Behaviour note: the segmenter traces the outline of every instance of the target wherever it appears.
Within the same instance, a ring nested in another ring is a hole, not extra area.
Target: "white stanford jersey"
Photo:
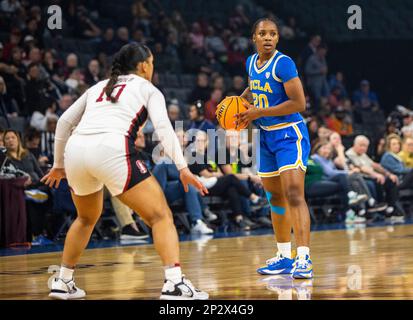
[[[101,81],[92,87],[80,98],[78,102],[86,105],[83,116],[73,134],[89,135],[87,134],[113,133],[119,134],[135,139],[138,130],[146,121],[148,117],[148,112],[147,108],[152,97],[157,96],[158,100],[161,99],[162,93],[148,81],[138,76],[130,74],[128,75],[120,76],[111,96],[119,98],[116,103],[112,103],[104,92],[108,80]],[[158,101],[158,106],[154,106],[157,110],[153,113],[161,112],[162,102]]]
[[[102,81],[87,90],[60,118],[57,125],[55,137],[55,157],[54,168],[64,168],[64,152],[67,141],[73,128],[76,127],[73,133],[74,136],[83,136],[107,134],[114,134],[127,140],[126,144],[133,148],[133,143],[136,138],[138,129],[145,124],[148,117],[151,119],[156,133],[160,140],[166,155],[174,161],[179,170],[187,166],[179,143],[168,117],[164,98],[161,92],[150,82],[134,74],[120,76],[111,96],[119,98],[116,103],[112,103],[107,97],[103,90],[109,80]],[[127,156],[130,151],[126,150]]]

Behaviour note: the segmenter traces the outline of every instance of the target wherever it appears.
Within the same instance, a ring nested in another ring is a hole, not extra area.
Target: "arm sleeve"
[[[67,141],[69,138],[72,130],[80,121],[86,107],[87,95],[87,90],[81,97],[76,100],[74,104],[67,109],[65,113],[61,116],[57,124],[56,129],[55,135],[54,156],[54,163],[53,167],[58,168],[64,168],[64,152]]]
[[[298,76],[298,72],[295,64],[293,60],[286,56],[281,58],[280,59],[276,66],[276,76],[284,83]]]
[[[173,129],[167,114],[165,99],[161,92],[153,86],[149,89],[151,90],[148,101],[147,108],[150,118],[158,138],[166,154],[175,164],[179,171],[187,166],[179,141]]]

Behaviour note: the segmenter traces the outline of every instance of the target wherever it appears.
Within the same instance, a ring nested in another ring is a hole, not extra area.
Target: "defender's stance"
[[[114,57],[110,79],[100,82],[85,92],[63,115],[58,122],[55,137],[55,160],[53,169],[41,180],[51,187],[59,185],[60,180],[67,176],[78,215],[71,227],[66,238],[59,277],[53,282],[50,297],[61,299],[70,299],[83,298],[86,292],[76,287],[73,278],[74,269],[89,240],[95,225],[102,211],[103,199],[103,185],[107,187],[111,193],[139,214],[152,229],[155,248],[159,254],[165,267],[165,280],[160,299],[208,299],[208,294],[197,289],[182,275],[179,263],[179,248],[178,239],[171,212],[159,184],[138,157],[134,147],[137,132],[149,116],[160,139],[166,154],[174,161],[180,171],[180,178],[186,191],[189,183],[193,185],[203,194],[208,192],[190,172],[185,161],[177,138],[168,119],[163,94],[150,83],[153,73],[153,56],[147,47],[136,43],[124,45]]]

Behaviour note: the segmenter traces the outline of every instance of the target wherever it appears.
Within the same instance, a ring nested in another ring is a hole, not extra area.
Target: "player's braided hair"
[[[112,103],[118,102],[116,98],[112,96],[112,93],[120,75],[134,73],[136,69],[136,65],[141,62],[146,61],[151,55],[151,51],[147,46],[134,42],[123,46],[115,55],[112,64],[110,78],[105,88],[106,97],[110,97]]]
[[[258,19],[253,25],[251,32],[251,35],[254,35],[258,26],[258,24],[264,21],[269,21],[274,23],[278,31],[278,28],[279,30],[278,24],[279,26],[277,18],[265,17],[262,18]]]

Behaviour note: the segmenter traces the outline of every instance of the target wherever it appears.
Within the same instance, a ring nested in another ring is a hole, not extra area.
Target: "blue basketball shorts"
[[[260,134],[259,151],[257,154],[258,175],[261,177],[270,177],[279,176],[283,171],[300,168],[304,171],[306,171],[307,163],[311,147],[307,128],[303,121],[302,122],[282,125],[280,127],[272,126],[276,129],[268,130],[260,129]]]

